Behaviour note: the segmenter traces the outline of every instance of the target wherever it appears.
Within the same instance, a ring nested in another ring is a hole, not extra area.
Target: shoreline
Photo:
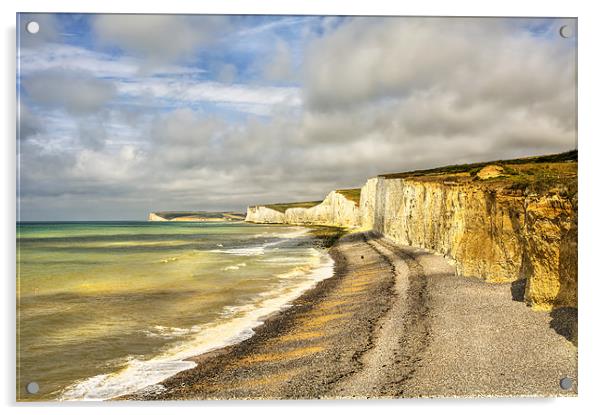
[[[209,327],[203,340],[195,339],[175,345],[168,350],[117,371],[96,375],[74,383],[60,392],[59,401],[93,401],[112,400],[124,395],[149,388],[185,370],[196,367],[195,358],[236,345],[252,337],[257,329],[262,326],[264,321],[286,310],[292,302],[305,293],[312,290],[320,281],[330,278],[334,275],[334,261],[328,253],[328,248],[347,231],[337,227],[313,227],[285,226],[295,232],[285,232],[284,239],[302,240],[301,245],[308,248],[318,258],[317,262],[303,270],[303,280],[289,285],[286,290],[277,290],[276,295],[261,295],[254,309],[213,328]],[[142,371],[147,371],[142,382],[132,381],[136,376],[142,376]],[[292,272],[297,272],[295,267]]]
[[[549,314],[532,311],[512,298],[510,284],[493,284],[457,275],[443,258],[418,249],[398,246],[371,233],[353,233],[340,238],[328,251],[335,262],[333,276],[322,281],[292,302],[291,306],[268,316],[252,337],[239,343],[191,358],[197,365],[143,390],[116,398],[120,400],[153,400],[369,398],[487,396],[576,396],[576,382],[570,391],[561,391],[557,382],[563,375],[577,380],[576,346],[553,330]],[[529,350],[546,351],[535,356]]]
[[[341,232],[334,240],[327,236],[324,243],[332,245],[328,248],[328,253],[334,262],[332,276],[318,282],[314,287],[307,290],[285,307],[267,316],[261,325],[255,328],[253,336],[238,343],[204,353],[187,359],[196,363],[196,367],[182,371],[163,381],[134,393],[120,396],[112,400],[139,400],[188,399],[171,388],[184,382],[194,383],[197,379],[200,372],[209,371],[213,374],[220,371],[220,366],[227,366],[229,359],[239,359],[252,353],[259,348],[263,348],[265,343],[277,338],[281,338],[303,318],[304,314],[312,311],[317,303],[330,301],[332,292],[348,275],[348,262],[337,246],[341,239],[362,239],[361,234],[346,234]],[[286,343],[297,345],[305,340],[315,339],[313,331],[319,327],[315,323],[327,323],[338,319],[337,304],[329,304],[335,312],[309,322],[310,331],[299,336],[299,340],[286,338]],[[363,321],[357,326],[362,326],[363,340],[358,350],[364,351],[370,347],[371,326],[366,328]],[[232,396],[228,398],[241,399],[281,399],[281,396],[271,395],[263,396]],[[300,349],[300,353],[293,353],[293,360],[304,359],[304,351],[309,356],[313,355],[312,351],[320,351],[315,347],[308,350]],[[385,310],[387,301],[381,301],[376,298],[375,303],[376,309],[373,318]],[[393,280],[385,278],[381,283],[381,292],[392,290]],[[341,230],[340,228],[320,226],[307,226],[310,232],[328,228]],[[257,362],[270,364],[272,360],[270,356],[261,356]],[[224,398],[207,396],[201,399],[222,399]],[[210,368],[205,367],[209,362]],[[336,377],[342,376],[338,373]],[[274,356],[277,361],[278,356]]]
[[[134,393],[138,390],[146,390],[177,374],[190,368],[190,364],[197,365],[195,362],[198,358],[216,353],[246,341],[254,336],[256,331],[263,325],[265,321],[279,315],[288,308],[300,297],[312,290],[323,280],[331,278],[334,274],[334,261],[328,250],[340,237],[349,231],[342,228],[331,226],[296,226],[292,228],[298,228],[303,237],[311,237],[311,245],[315,250],[320,251],[320,264],[311,268],[307,273],[311,278],[307,283],[293,289],[283,296],[277,298],[276,304],[272,301],[264,314],[255,314],[252,320],[235,336],[225,339],[222,344],[210,347],[205,351],[193,352],[186,357],[177,358],[172,361],[165,360],[164,364],[168,364],[181,367],[171,373],[144,386],[134,389],[130,386],[126,388],[126,392],[116,395],[102,397],[103,394],[90,397],[74,398],[79,392],[73,387],[71,392],[76,391],[74,397],[63,395],[63,400],[114,400],[124,395]],[[290,228],[291,224],[284,227]],[[79,387],[78,383],[73,385]]]

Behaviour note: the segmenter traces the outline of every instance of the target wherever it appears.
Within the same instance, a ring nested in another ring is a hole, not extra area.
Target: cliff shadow
[[[550,314],[552,318],[550,322],[550,327],[556,331],[560,335],[564,337],[577,347],[578,329],[578,309],[573,307],[563,307],[552,310]]]
[[[365,237],[365,241],[377,241],[381,240],[386,242],[392,244],[398,248],[401,249],[407,248],[412,250],[412,255],[417,257],[429,255],[441,255],[433,248],[424,247],[412,245],[407,245],[399,243],[376,231],[371,230],[362,233]]]
[[[527,282],[527,278],[521,278],[523,279],[516,280],[511,283],[511,288],[510,288],[512,296],[512,300],[515,301],[520,302],[524,302],[525,298],[525,294]]]

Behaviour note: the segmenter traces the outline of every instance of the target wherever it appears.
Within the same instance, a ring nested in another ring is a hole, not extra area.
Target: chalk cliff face
[[[553,191],[540,195],[524,195],[523,191],[461,183],[424,181],[409,179],[386,179],[381,177],[369,181],[362,189],[362,226],[404,245],[416,246],[438,252],[455,261],[458,273],[465,276],[481,278],[493,282],[506,282],[526,279],[525,300],[536,308],[547,309],[554,307],[577,307],[577,218],[576,195],[573,200]]]
[[[376,196],[376,189],[379,182],[379,178],[370,178],[361,189],[360,204],[360,224],[363,229],[369,230],[374,229],[374,225]]]
[[[286,209],[284,213],[278,211],[265,206],[253,206],[247,208],[246,222],[263,223],[273,223],[303,225],[316,225],[350,227],[357,227],[360,223],[359,207],[355,203],[336,191],[332,191],[327,196],[320,204],[309,208],[304,208],[294,207]]]
[[[148,217],[148,221],[167,221],[166,219],[152,212],[150,212]]]
[[[159,211],[149,213],[148,217],[148,221],[158,221],[181,222],[210,222],[233,221],[240,221],[245,219],[244,213],[234,212],[197,211]]]
[[[249,206],[247,209],[247,213],[245,221],[250,222],[256,223],[279,224],[285,223],[285,214],[273,209],[262,206]]]
[[[291,208],[281,212],[261,206],[248,208],[246,219],[248,222],[329,225],[371,230],[400,244],[424,248],[444,255],[455,262],[458,274],[494,282],[516,282],[516,287],[525,286],[524,300],[534,308],[546,310],[562,307],[577,307],[577,223],[576,158],[567,162],[563,160],[544,164],[523,163],[481,166],[470,170],[445,172],[390,175],[369,179],[361,189],[359,206],[334,191],[320,204],[310,208]]]

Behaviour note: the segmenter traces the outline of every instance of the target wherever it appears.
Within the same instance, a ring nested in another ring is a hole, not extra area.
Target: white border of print
[[[474,0],[395,2],[388,0],[333,0],[318,2],[303,0],[274,0],[264,1],[234,0],[212,1],[171,0],[160,2],[122,0],[110,4],[106,1],[57,0],[50,2],[41,0],[1,1],[2,15],[2,74],[1,78],[3,107],[1,124],[5,129],[1,164],[3,192],[0,251],[3,266],[2,337],[0,343],[3,359],[0,389],[5,413],[32,413],[40,411],[46,414],[105,414],[108,408],[117,413],[143,412],[148,415],[175,412],[179,414],[205,412],[260,414],[281,413],[286,410],[287,415],[343,410],[350,414],[360,414],[375,407],[379,411],[434,413],[447,412],[467,414],[506,414],[525,406],[532,411],[569,414],[584,412],[600,401],[599,380],[602,373],[598,350],[600,343],[598,298],[602,290],[599,266],[596,262],[600,237],[602,216],[598,212],[602,203],[599,188],[601,151],[600,110],[597,104],[601,95],[599,41],[602,37],[600,15],[592,1],[566,1],[527,2],[523,0],[506,0],[502,2],[486,2]],[[559,399],[428,400],[376,401],[329,401],[277,402],[247,401],[156,403],[34,404],[15,404],[15,397],[15,179],[15,12],[62,12],[149,13],[267,14],[420,15],[471,16],[558,16],[579,18],[579,171],[580,203],[579,264],[581,277],[579,293],[580,313],[580,334],[579,397]]]

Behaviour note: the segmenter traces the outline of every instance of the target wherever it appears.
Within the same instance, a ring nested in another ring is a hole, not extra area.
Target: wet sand
[[[342,238],[329,250],[336,263],[334,275],[297,299],[291,307],[267,319],[253,337],[239,344],[196,357],[197,367],[180,373],[158,384],[120,399],[168,400],[179,399],[289,399],[445,396],[558,396],[576,394],[576,382],[571,390],[563,391],[559,386],[560,378],[567,376],[577,380],[577,348],[552,328],[550,314],[532,311],[520,302],[512,300],[511,284],[489,284],[479,280],[454,275],[453,269],[442,257],[412,248],[402,247],[368,233],[357,233]]]

